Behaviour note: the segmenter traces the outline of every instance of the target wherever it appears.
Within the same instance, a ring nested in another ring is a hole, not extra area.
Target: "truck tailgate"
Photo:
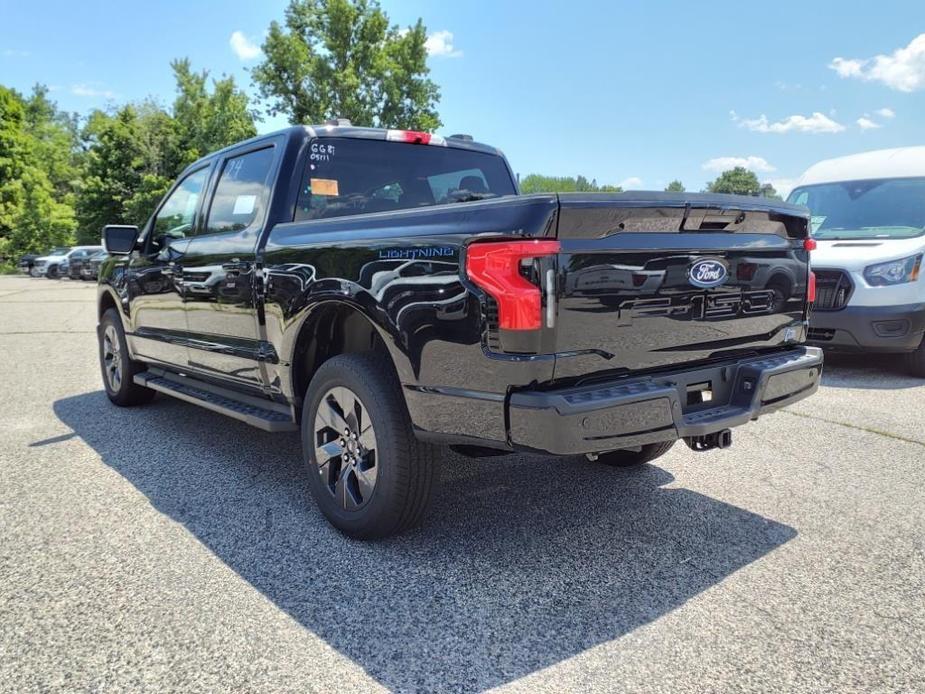
[[[557,236],[560,243],[558,305],[555,334],[556,380],[613,372],[671,368],[683,364],[732,357],[803,340],[807,307],[808,255],[802,244],[808,233],[808,210],[759,198],[693,194],[629,193],[614,195],[561,194]]]

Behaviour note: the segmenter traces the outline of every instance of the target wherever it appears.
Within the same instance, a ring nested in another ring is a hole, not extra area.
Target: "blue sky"
[[[472,0],[463,3],[382,0],[393,22],[406,26],[421,16],[432,36],[431,75],[441,86],[442,133],[465,132],[502,148],[520,174],[578,175],[636,188],[658,188],[679,177],[690,190],[698,190],[722,168],[744,159],[762,178],[783,187],[818,159],[872,149],[925,143],[925,2],[707,2],[508,2]],[[26,92],[35,81],[48,84],[62,108],[78,111],[151,96],[169,105],[174,89],[168,63],[172,58],[188,56],[196,67],[233,75],[250,90],[247,68],[255,63],[254,50],[271,20],[282,18],[286,0],[121,2],[0,1],[0,82]],[[263,122],[262,131],[286,124],[278,120]]]

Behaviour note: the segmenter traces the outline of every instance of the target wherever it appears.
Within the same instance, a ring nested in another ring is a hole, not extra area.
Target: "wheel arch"
[[[120,304],[115,297],[112,292],[108,290],[105,290],[100,293],[98,300],[98,320],[100,320],[107,310],[113,308],[117,310],[121,316]]]
[[[301,409],[303,397],[313,376],[321,365],[335,355],[379,351],[386,357],[397,374],[401,373],[395,358],[400,355],[388,330],[381,326],[359,304],[335,299],[329,299],[320,302],[310,309],[301,323],[291,351],[290,364],[290,376],[292,392],[297,409]]]

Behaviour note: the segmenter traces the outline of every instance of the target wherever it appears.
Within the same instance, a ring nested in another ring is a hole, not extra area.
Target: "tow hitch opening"
[[[732,433],[731,429],[726,429],[721,431],[701,436],[685,437],[685,443],[694,451],[699,452],[703,452],[718,448],[723,449],[730,447],[732,444]]]

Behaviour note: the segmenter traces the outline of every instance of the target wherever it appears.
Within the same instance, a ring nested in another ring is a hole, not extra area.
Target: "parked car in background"
[[[76,250],[68,256],[65,262],[62,266],[62,275],[65,275],[72,279],[82,279],[82,269],[93,255],[102,251],[102,249],[83,248],[85,249]]]
[[[697,452],[730,446],[733,428],[812,395],[822,372],[822,350],[803,345],[815,285],[809,269],[809,210],[779,201],[726,195],[651,192],[519,195],[511,168],[500,151],[466,136],[436,137],[427,133],[354,127],[341,121],[318,127],[295,127],[240,143],[196,161],[179,177],[144,228],[107,225],[103,237],[113,258],[102,266],[98,291],[100,365],[106,394],[118,406],[143,405],[159,391],[271,431],[301,431],[308,482],[321,511],[341,532],[369,539],[397,533],[421,520],[435,475],[435,442],[471,455],[524,451],[580,456],[618,467],[641,466],[665,454],[680,438]]]
[[[18,267],[20,271],[26,274],[31,274],[35,260],[41,255],[37,253],[29,253],[22,255],[18,262]]]
[[[80,270],[80,280],[94,280],[98,279],[101,264],[110,256],[105,250],[100,250],[93,254],[86,260],[82,262]]]
[[[823,161],[805,171],[788,201],[811,208],[812,233],[818,245],[811,258],[817,281],[817,295],[809,331],[809,342],[834,351],[905,353],[911,373],[925,378],[925,280],[921,277],[925,249],[925,145],[870,152]]]
[[[36,259],[34,263],[32,274],[34,276],[43,276],[50,279],[55,279],[66,275],[68,271],[70,259],[74,255],[80,253],[82,257],[84,251],[89,251],[91,254],[102,249],[102,246],[86,246],[64,247],[54,249],[50,254]]]
[[[33,259],[30,275],[34,277],[39,277],[46,275],[50,261],[54,266],[54,272],[57,273],[61,261],[71,249],[71,247],[55,247],[45,254]]]

